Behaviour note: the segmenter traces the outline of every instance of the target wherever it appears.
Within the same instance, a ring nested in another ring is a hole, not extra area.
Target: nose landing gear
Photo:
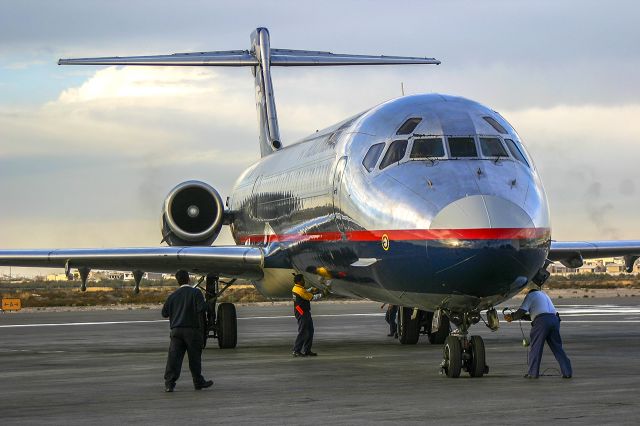
[[[464,313],[460,315],[454,314],[448,314],[451,321],[458,326],[457,330],[446,338],[443,350],[443,359],[440,372],[448,377],[453,378],[459,377],[462,370],[468,372],[471,377],[481,377],[489,372],[489,368],[486,364],[485,359],[485,347],[482,337],[478,336],[468,336],[468,328],[479,321],[479,314],[475,313]]]

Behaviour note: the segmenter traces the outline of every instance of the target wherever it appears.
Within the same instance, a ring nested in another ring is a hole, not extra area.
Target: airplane
[[[280,66],[440,65],[435,58],[336,54],[318,51],[271,49],[268,29],[258,27],[251,35],[251,50],[217,51],[148,56],[59,59],[59,65],[214,66],[250,67],[255,80],[261,158],[240,175],[225,202],[216,189],[204,182],[190,180],[179,184],[168,193],[162,208],[162,240],[167,246],[140,248],[0,250],[0,265],[31,267],[64,267],[67,273],[76,268],[81,276],[83,291],[91,268],[134,271],[137,293],[143,272],[173,272],[182,268],[202,277],[212,320],[208,331],[221,348],[234,348],[237,342],[235,305],[216,300],[237,279],[249,280],[265,297],[291,297],[292,273],[301,273],[315,288],[338,295],[368,299],[400,306],[398,330],[401,344],[415,344],[423,333],[431,343],[444,345],[441,372],[454,379],[464,371],[474,378],[488,373],[483,338],[469,335],[470,327],[487,317],[487,325],[495,331],[500,325],[495,307],[518,293],[530,282],[542,285],[549,276],[548,265],[555,260],[575,269],[587,258],[624,256],[627,273],[640,256],[640,241],[553,241],[547,199],[540,176],[517,131],[496,111],[469,99],[441,94],[417,94],[389,100],[285,147],[281,142],[270,68]],[[212,246],[223,226],[229,226],[236,245]]]

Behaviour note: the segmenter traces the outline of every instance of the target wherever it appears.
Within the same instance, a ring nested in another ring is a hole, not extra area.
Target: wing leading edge
[[[0,266],[46,267],[62,267],[68,269],[82,268],[116,270],[137,270],[148,272],[174,273],[179,269],[184,269],[193,273],[215,273],[225,277],[255,280],[263,278],[264,252],[259,247],[237,246],[215,246],[213,247],[161,247],[139,248],[83,249],[23,250],[0,250]]]
[[[624,256],[627,272],[631,272],[634,263],[640,256],[640,240],[629,240],[627,241],[572,241],[564,242],[552,241],[548,257],[551,261],[560,261],[564,266],[575,268],[582,266],[583,259],[592,258],[615,257]]]

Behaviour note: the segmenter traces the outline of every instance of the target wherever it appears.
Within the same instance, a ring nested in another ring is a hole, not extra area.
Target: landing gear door
[[[345,169],[348,157],[344,156],[338,160],[334,173],[333,182],[333,204],[334,214],[337,226],[340,232],[344,232],[342,206],[342,199],[344,196],[344,192],[342,182]]]

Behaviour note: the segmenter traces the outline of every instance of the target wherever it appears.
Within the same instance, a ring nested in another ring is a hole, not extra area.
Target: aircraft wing
[[[570,241],[564,242],[552,241],[548,257],[551,261],[559,261],[564,265],[568,267],[578,267],[582,265],[582,260],[588,258],[618,257],[621,256],[625,258],[625,262],[628,272],[630,272],[634,262],[640,257],[640,240],[629,240],[625,241]]]
[[[181,268],[193,273],[216,273],[224,277],[254,280],[261,279],[263,275],[264,254],[261,248],[245,246],[208,246],[206,247],[160,247],[138,248],[83,249],[21,250],[0,250],[0,265],[5,266],[40,267],[61,267],[67,270],[80,268],[152,272],[174,273]]]

